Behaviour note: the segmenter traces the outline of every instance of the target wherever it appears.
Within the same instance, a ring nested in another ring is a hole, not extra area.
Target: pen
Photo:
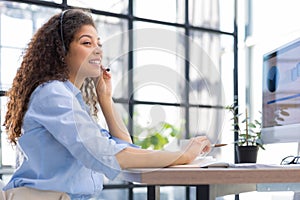
[[[226,146],[228,144],[213,144],[212,147],[219,147]]]

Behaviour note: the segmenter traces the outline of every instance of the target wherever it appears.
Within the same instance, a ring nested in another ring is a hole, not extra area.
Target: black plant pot
[[[240,163],[256,163],[257,160],[258,146],[236,146],[237,158],[237,162]]]

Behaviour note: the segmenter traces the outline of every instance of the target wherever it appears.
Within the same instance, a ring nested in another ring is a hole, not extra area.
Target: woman
[[[123,169],[135,167],[163,167],[192,162],[200,153],[210,151],[210,143],[206,137],[198,137],[191,139],[188,147],[183,151],[172,152],[162,151],[153,151],[137,148],[132,143],[130,135],[115,109],[112,97],[111,74],[101,66],[102,54],[101,45],[95,25],[89,13],[78,9],[70,9],[54,16],[39,29],[32,39],[25,53],[21,66],[18,71],[8,94],[9,99],[7,112],[4,124],[7,131],[9,140],[20,149],[22,158],[16,171],[9,182],[4,188],[6,194],[20,188],[24,189],[29,188],[39,192],[46,191],[53,191],[66,193],[73,199],[87,199],[101,191],[103,183],[103,174],[113,180]],[[99,105],[107,123],[109,132],[101,128],[95,121],[98,111]]]

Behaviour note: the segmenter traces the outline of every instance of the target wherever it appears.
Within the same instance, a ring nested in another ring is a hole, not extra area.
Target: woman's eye
[[[84,45],[91,45],[91,42],[83,42]]]

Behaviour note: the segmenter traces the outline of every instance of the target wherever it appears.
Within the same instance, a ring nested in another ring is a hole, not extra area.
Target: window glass
[[[190,49],[190,103],[209,105],[218,105],[219,96],[222,91],[220,87],[221,85],[219,65],[221,47],[220,46],[220,35],[213,35],[206,32],[193,31],[191,32]]]
[[[0,22],[1,38],[1,46],[17,47],[24,48],[30,40],[32,35],[36,30],[38,28],[51,16],[56,12],[61,11],[58,9],[54,9],[21,3],[7,2],[3,2],[1,6],[0,14],[1,14]]]
[[[17,14],[16,16],[13,11],[16,11],[16,13],[21,12],[17,9],[7,12],[1,13],[1,45],[4,46],[18,47],[21,48],[25,47],[26,45],[29,41],[32,35],[32,31],[33,23],[32,19],[27,19],[20,15],[20,18],[17,18]]]
[[[90,0],[86,1],[80,0],[68,0],[68,4],[71,6],[73,6],[91,9],[100,10],[109,12],[127,14],[128,12],[128,0],[108,0],[110,1],[104,0]]]
[[[211,108],[190,108],[190,117],[189,115],[190,121],[189,126],[190,130],[189,137],[193,137],[199,135],[206,135],[210,140],[212,144],[219,142],[220,142],[222,131],[225,113],[223,109]]]
[[[14,78],[18,68],[19,68],[21,63],[21,59],[22,49],[12,48],[6,48],[2,47],[0,52],[1,54],[1,63],[0,61],[1,66],[0,83],[0,89],[5,90],[9,89],[12,83],[13,79]]]
[[[23,50],[26,47],[35,31],[51,16],[56,12],[61,11],[58,9],[52,9],[25,4],[19,3],[3,2],[3,8],[0,12],[1,15],[0,20],[0,36],[1,34],[0,47],[1,60],[0,65],[0,87],[7,89],[12,82],[15,75],[16,71],[19,66],[21,62],[21,58]]]
[[[184,88],[186,82],[184,72],[185,68],[184,39],[183,29],[166,26],[147,23],[138,22],[134,24],[135,28],[133,34],[135,39],[133,44],[134,64],[133,79],[135,99],[147,101],[157,101],[175,103],[180,103],[184,102]]]
[[[103,199],[124,199],[124,197],[128,197],[129,190],[125,189],[121,189],[120,188],[116,189],[105,189],[101,191],[99,196],[96,198],[101,200]],[[111,183],[104,183],[107,184],[115,184],[115,182]],[[113,198],[112,197],[113,195]]]
[[[178,200],[185,199],[182,197],[184,197],[186,189],[186,187],[182,186],[161,186],[159,187],[160,193],[159,191],[160,195],[159,198],[163,200]],[[133,189],[133,194],[134,200],[142,200],[147,199],[147,187],[136,187],[134,188]],[[195,195],[196,193],[196,191],[195,190],[193,194],[191,191],[190,199],[196,199]],[[190,190],[191,190],[196,187],[190,187],[189,191]]]
[[[220,43],[221,47],[220,52],[220,74],[222,82],[223,90],[227,92],[224,95],[224,100],[225,104],[223,105],[231,105],[234,101],[233,96],[234,98],[234,88],[233,90],[234,83],[234,79],[233,75],[234,69],[234,39],[232,36],[226,35],[221,35],[220,38]]]
[[[213,0],[189,0],[189,21],[191,25],[202,27],[215,29],[224,31],[233,32],[234,18],[234,0],[225,1]]]
[[[232,95],[233,81],[232,77],[233,73],[233,38],[230,36],[221,36],[217,34],[210,34],[206,32],[196,31],[191,31],[190,50],[190,95],[190,103],[196,104],[213,105],[211,106],[220,105],[226,105],[228,102],[232,102]],[[223,92],[226,91],[226,94]]]
[[[184,10],[185,12],[184,0],[163,0],[165,1],[157,0],[135,0],[134,3],[134,15],[138,17],[157,20],[171,22],[180,23],[184,23]]]
[[[11,144],[8,143],[7,136],[5,129],[4,125],[3,127],[2,124],[4,123],[5,115],[7,110],[6,107],[7,101],[7,97],[2,96],[1,98],[0,96],[0,103],[1,107],[0,108],[1,116],[0,120],[1,119],[1,146],[2,154],[0,158],[0,166],[2,165],[11,166],[15,166],[16,155],[14,149],[15,148],[12,148]]]
[[[154,149],[161,149],[163,148],[168,149],[172,149],[177,148],[178,143],[177,138],[181,138],[184,134],[184,121],[185,115],[184,108],[171,106],[153,105],[136,105],[133,118],[134,122],[134,138],[135,144],[141,145],[143,148]]]
[[[115,103],[114,105],[119,114],[121,118],[127,127],[129,121],[129,117],[128,102],[124,103]],[[99,112],[98,115],[98,122],[102,128],[104,128],[108,130],[108,127],[105,120],[104,116],[102,112]],[[132,134],[131,132],[130,134]]]

